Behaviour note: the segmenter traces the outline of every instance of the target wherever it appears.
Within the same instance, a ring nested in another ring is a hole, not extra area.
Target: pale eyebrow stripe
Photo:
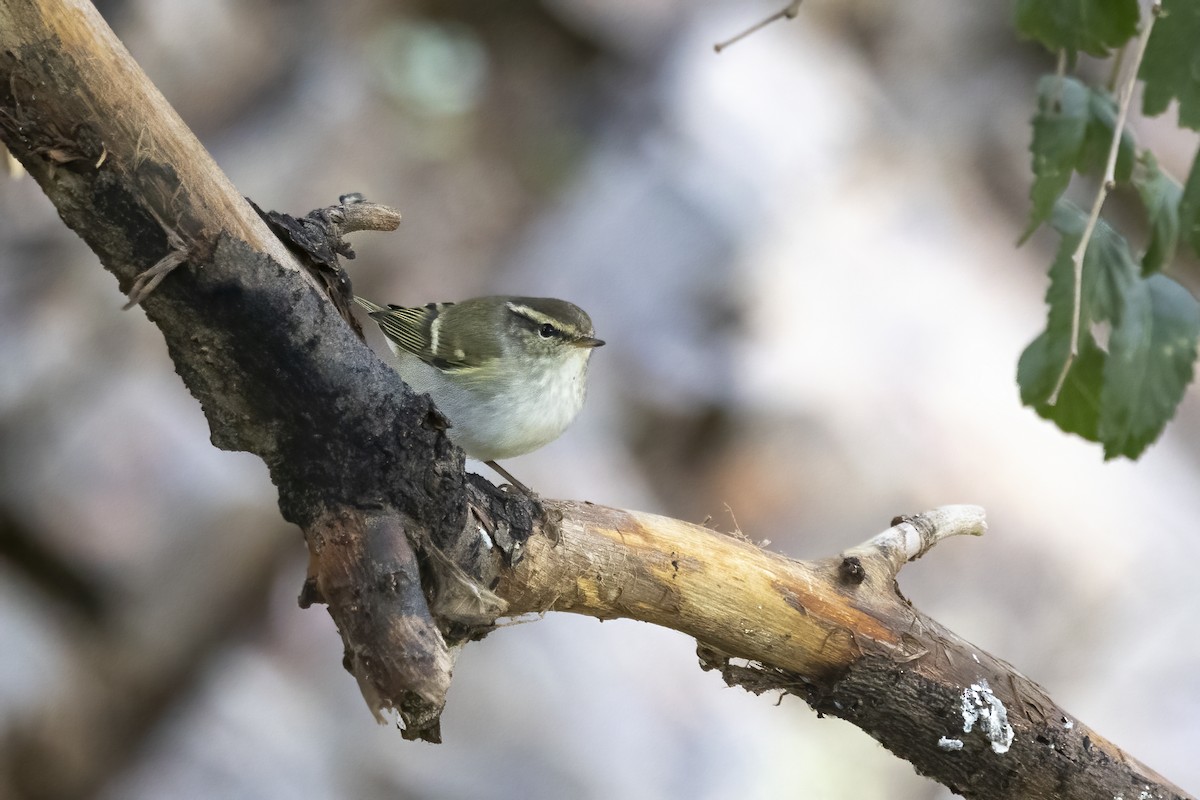
[[[532,322],[540,324],[543,323],[549,323],[557,326],[559,323],[553,318],[524,305],[508,302],[505,306],[512,312],[527,319]]]

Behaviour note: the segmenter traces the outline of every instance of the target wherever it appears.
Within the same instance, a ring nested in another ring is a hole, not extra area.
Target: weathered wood
[[[386,530],[403,530],[417,540],[442,527],[462,529],[463,460],[437,425],[425,424],[434,412],[427,399],[416,398],[343,321],[321,286],[294,258],[238,193],[87,0],[5,0],[0,3],[0,138],[127,292],[150,267],[167,264],[159,284],[135,298],[163,334],[178,372],[203,409],[217,447],[253,452],[264,459],[279,490],[282,515],[305,529],[318,585],[338,586],[341,575],[372,578],[370,615],[352,592],[333,591],[329,609],[342,634],[351,667],[374,711],[405,708],[411,735],[437,736],[436,721],[453,662],[423,599],[415,558],[393,558],[385,575],[373,556],[400,546],[379,547],[363,509]],[[383,224],[351,218],[351,226]]]
[[[669,627],[697,638],[702,665],[755,692],[784,691],[803,697],[820,713],[851,721],[928,776],[971,798],[1183,798],[1189,796],[1059,707],[1042,688],[1008,664],[974,646],[913,607],[899,592],[894,578],[901,566],[947,533],[972,533],[971,512],[949,509],[900,521],[885,534],[840,556],[815,562],[796,561],[763,550],[745,540],[677,520],[583,503],[554,502],[549,508],[561,516],[558,545],[539,535],[526,541],[524,559],[511,570],[500,570],[496,592],[513,615],[550,610],[570,611],[600,618],[626,617]],[[977,716],[968,732],[964,712]],[[914,543],[907,556],[900,544],[907,540]]]

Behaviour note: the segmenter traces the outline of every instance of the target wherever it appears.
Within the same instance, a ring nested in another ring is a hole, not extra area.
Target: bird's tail
[[[354,297],[355,302],[366,309],[370,312],[376,312],[385,311],[386,309],[366,299],[359,296]]]

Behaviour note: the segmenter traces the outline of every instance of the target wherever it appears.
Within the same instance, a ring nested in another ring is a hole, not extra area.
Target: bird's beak
[[[602,346],[606,343],[598,338],[582,336],[571,340],[571,345],[582,348],[594,348]]]

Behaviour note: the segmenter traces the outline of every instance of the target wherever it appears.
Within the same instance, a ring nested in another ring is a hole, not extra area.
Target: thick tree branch
[[[819,712],[851,721],[922,772],[965,796],[975,798],[1186,797],[1184,793],[1061,709],[1038,684],[916,610],[896,588],[896,571],[947,536],[984,532],[982,508],[956,505],[898,521],[887,531],[838,557],[812,562],[797,561],[764,551],[747,541],[677,520],[581,503],[555,502],[551,508],[562,516],[558,546],[539,536],[528,539],[524,559],[511,570],[481,571],[482,581],[499,574],[496,592],[513,615],[549,610],[571,611],[601,618],[626,617],[669,627],[697,637],[702,666],[719,669],[727,680],[757,693],[778,690],[801,696]]]
[[[348,661],[374,710],[401,709],[409,723],[406,734],[437,738],[436,713],[441,708],[452,665],[448,647],[423,600],[415,558],[390,536],[399,529],[418,542],[440,528],[462,529],[463,456],[451,447],[428,400],[415,398],[345,323],[326,294],[325,273],[302,269],[220,170],[136,64],[87,0],[0,1],[0,137],[53,201],[64,221],[86,241],[127,292],[155,265],[162,282],[133,297],[162,332],[179,375],[201,404],[218,448],[251,451],[264,459],[278,488],[283,516],[303,527],[312,555],[313,587],[330,594],[330,612],[342,633]],[[369,606],[355,602],[345,584],[361,579],[378,588]]]
[[[303,270],[238,195],[86,1],[0,0],[0,137],[125,289],[171,252],[185,253],[140,304],[165,337],[177,370],[205,411],[216,446],[256,452],[269,466],[284,516],[302,526],[312,559],[301,603],[326,602],[343,638],[347,662],[374,714],[396,708],[406,724],[405,736],[434,739],[456,647],[493,629],[498,616],[550,610],[637,618],[695,635],[702,665],[755,692],[777,689],[802,695],[817,711],[849,719],[923,772],[970,797],[1184,797],[1183,793],[1062,712],[1038,686],[912,608],[895,587],[896,572],[947,534],[982,532],[981,511],[957,506],[902,521],[862,546],[825,561],[797,562],[711,530],[655,516],[572,502],[535,503],[463,474],[461,452],[451,446],[428,399],[414,396],[343,320],[330,297],[347,289],[339,273]]]

